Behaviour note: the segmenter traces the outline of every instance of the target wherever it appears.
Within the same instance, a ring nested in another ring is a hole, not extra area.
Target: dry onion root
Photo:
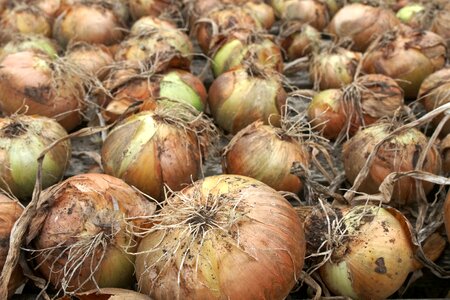
[[[8,197],[0,193],[0,242],[1,240],[0,249],[0,270],[4,270],[3,269],[9,249],[9,243],[11,232],[13,228],[14,224],[20,216],[23,211],[23,209],[19,202],[12,200]],[[19,265],[17,265],[13,271],[10,279],[8,285],[8,293],[11,297],[19,286],[20,287],[26,280]]]
[[[67,133],[62,126],[58,124],[55,120],[44,117],[36,116],[27,116],[26,115],[0,119],[0,187],[22,200],[26,200],[31,197],[35,184],[38,167],[37,160],[41,153],[54,142],[66,137]],[[54,146],[47,154],[43,162],[41,183],[43,187],[46,188],[58,182],[62,178],[67,167],[71,156],[71,145],[70,140],[65,140]]]
[[[103,174],[85,174],[75,176],[42,192],[39,202],[45,204],[39,208],[28,229],[27,246],[36,268],[56,290],[65,294],[73,294],[103,287],[118,287],[129,288],[133,281],[134,267],[133,263],[135,258],[133,254],[137,247],[138,239],[133,233],[145,224],[145,218],[154,213],[156,206],[144,198],[135,190],[119,179]]]
[[[218,137],[218,133],[212,123],[208,118],[191,107],[169,100],[166,105],[159,105],[155,111],[144,111],[129,117],[115,127],[109,134],[102,147],[102,163],[105,173],[115,176],[136,187],[146,194],[157,200],[163,200],[165,186],[173,190],[180,190],[186,185],[197,179],[201,171],[202,157],[207,151],[208,146]]]
[[[439,174],[441,170],[441,157],[435,145],[431,145],[428,151],[424,153],[429,141],[427,137],[417,129],[412,128],[398,134],[383,143],[377,152],[374,159],[369,167],[369,173],[358,188],[358,191],[370,194],[377,193],[382,182],[391,172],[400,172],[411,171],[418,167],[422,170],[434,174]],[[395,123],[392,124],[386,122],[374,124],[360,131],[343,145],[343,160],[346,177],[352,184],[365,164],[367,158],[373,151],[375,146],[391,133],[395,126]],[[395,183],[392,198],[393,205],[402,206],[411,204],[418,200],[420,196],[418,192],[418,188],[423,188],[426,195],[432,190],[434,184],[430,182],[418,181],[413,178],[406,177],[400,179]],[[422,166],[418,166],[417,164],[421,155],[426,155]]]
[[[313,51],[318,47],[320,40],[321,36],[319,31],[313,27],[309,25],[300,23],[301,22],[289,22],[283,25],[280,30],[279,39],[279,43],[284,50],[288,59],[288,60],[292,60],[309,55]]]
[[[193,184],[166,200],[166,205],[150,220],[156,224],[143,239],[139,246],[136,262],[136,276],[140,291],[156,299],[239,299],[244,296],[250,299],[285,299],[299,278],[303,266],[305,246],[302,225],[292,206],[277,192],[261,182],[247,177],[232,175],[220,175],[206,178]]]
[[[6,9],[2,14],[0,20],[0,26],[3,30],[10,31],[15,33],[28,34],[41,34],[47,37],[51,37],[52,33],[52,21],[46,16],[42,10],[35,6],[31,5],[19,5],[15,7],[10,9]]]

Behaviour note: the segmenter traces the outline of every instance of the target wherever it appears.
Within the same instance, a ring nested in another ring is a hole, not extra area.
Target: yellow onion
[[[107,74],[107,66],[111,65],[114,61],[111,53],[109,49],[105,46],[101,44],[96,45],[83,42],[76,42],[69,45],[66,54],[67,59],[78,66],[83,72],[89,76],[94,76],[103,79]]]
[[[109,287],[130,288],[133,282],[135,251],[137,247],[138,240],[134,233],[146,224],[144,218],[154,213],[156,206],[143,197],[134,189],[119,179],[103,174],[82,174],[70,178],[61,183],[43,191],[40,196],[40,200],[45,204],[39,208],[28,229],[27,243],[37,268],[40,272],[56,289],[65,293],[75,293],[87,291],[97,288]]]
[[[288,135],[281,129],[266,125],[261,122],[255,122],[238,132],[233,138],[224,150],[222,158],[222,165],[224,173],[241,175],[250,177],[258,180],[268,185],[276,190],[297,193],[301,191],[303,184],[298,177],[290,173],[293,162],[298,162],[308,169],[309,159],[309,155],[306,146],[299,141]]]
[[[352,49],[358,51],[365,51],[373,40],[374,41],[378,36],[400,24],[394,13],[390,10],[379,7],[374,7],[357,3],[354,4],[346,5],[335,14],[328,27],[328,32],[334,35],[341,40],[349,37],[353,43]]]
[[[136,21],[132,26],[130,30],[130,35],[138,36],[139,35],[146,32],[153,31],[156,29],[159,30],[174,30],[177,28],[175,24],[167,20],[166,20],[151,16],[144,16]]]
[[[282,47],[285,51],[286,55],[289,60],[294,60],[294,59],[309,55],[312,51],[318,47],[320,40],[320,32],[312,26],[298,22],[291,22],[284,26],[283,26],[280,33],[279,42]]]
[[[231,30],[240,29],[248,29],[257,31],[263,28],[260,22],[247,10],[240,6],[226,6],[209,12],[201,19],[196,24],[195,34],[199,45],[204,53],[208,53],[211,49],[213,47],[212,42],[217,34],[222,34],[227,35]],[[217,29],[217,32],[214,32],[212,22]]]
[[[275,15],[273,10],[272,7],[262,1],[245,1],[243,5],[244,8],[248,9],[248,10],[262,26],[264,28],[268,30],[270,29],[275,22]]]
[[[406,99],[413,99],[416,97],[422,82],[427,76],[444,67],[446,59],[446,43],[441,37],[432,32],[412,29],[406,26],[403,26],[394,30],[384,33],[379,42],[370,49],[365,56],[362,63],[363,69],[366,73],[376,73],[386,75],[397,80],[400,86],[404,90]]]
[[[6,196],[0,193],[0,261],[0,270],[3,270],[4,265],[8,254],[10,237],[14,224],[23,212],[23,209],[19,202],[12,200]],[[8,284],[8,292],[9,296],[13,295],[17,288],[24,284],[26,280],[22,272],[20,265],[17,265],[12,272],[10,280]]]
[[[444,222],[448,239],[450,243],[450,197],[450,193],[448,193],[446,198],[444,206]]]
[[[320,277],[332,293],[337,296],[344,296],[353,299],[385,299],[394,293],[401,287],[408,275],[413,270],[414,254],[415,249],[412,242],[410,226],[405,216],[391,208],[385,208],[372,205],[359,205],[354,207],[329,210],[326,216],[324,211],[317,208],[308,216],[305,222],[305,235],[309,247],[307,250],[311,255],[317,252],[332,251],[330,256],[325,263],[319,270]]]
[[[39,51],[44,53],[51,57],[58,57],[59,47],[56,42],[46,37],[39,35],[15,35],[15,37],[0,49],[0,59],[9,54],[25,51]]]
[[[417,27],[418,24],[416,24],[417,20],[417,18],[420,18],[421,14],[425,10],[425,6],[419,3],[412,3],[405,6],[398,11],[396,15],[402,22],[412,27]]]
[[[138,19],[144,16],[148,16],[159,17],[165,15],[172,15],[175,13],[179,12],[179,2],[176,0],[128,0],[128,3],[131,15],[134,20]]]
[[[58,60],[54,60],[46,55],[27,51],[7,55],[0,63],[0,91],[0,105],[3,112],[8,115],[14,114],[20,111],[24,112],[28,115],[38,114],[44,116],[56,118],[61,125],[68,131],[75,128],[81,121],[81,112],[84,106],[83,102],[84,98],[83,81],[75,70],[73,66]]]
[[[243,65],[249,62],[256,63],[267,68],[272,68],[281,73],[283,69],[283,59],[281,51],[278,45],[274,43],[270,35],[262,34],[254,34],[248,30],[236,30],[223,37],[221,41],[217,42],[216,46],[211,50],[212,66],[213,72],[216,77],[229,70]]]
[[[296,20],[302,23],[311,25],[313,27],[321,31],[327,26],[330,20],[330,17],[327,5],[323,1],[313,0],[283,0],[281,5],[280,16],[284,20]]]
[[[412,128],[401,132],[383,143],[377,152],[374,159],[370,165],[368,176],[363,180],[362,184],[358,187],[358,191],[370,194],[377,193],[380,185],[387,176],[393,172],[405,172],[414,170],[420,157],[423,153],[429,142],[428,138],[417,129]],[[358,132],[348,141],[343,146],[343,158],[345,174],[348,179],[352,184],[363,167],[368,156],[373,152],[374,148],[380,141],[391,133],[394,127],[391,123],[377,123]],[[429,193],[433,187],[433,183],[422,181],[418,181],[409,177],[404,177],[395,182],[392,198],[394,204],[400,205],[406,205],[418,200],[420,195],[417,191],[417,187],[423,187],[425,194]],[[441,157],[435,145],[432,145],[426,154],[424,162],[421,170],[435,174],[439,174],[441,170]]]
[[[442,140],[440,143],[439,147],[440,149],[442,161],[442,170],[444,174],[446,174],[450,173],[450,134],[447,134]]]
[[[52,33],[52,23],[50,19],[44,14],[42,10],[35,6],[22,6],[18,6],[10,9],[6,9],[1,16],[0,21],[0,27],[4,30],[26,34],[41,34],[47,37],[51,37]]]
[[[167,203],[155,217],[156,224],[141,242],[138,249],[139,253],[136,260],[136,275],[140,291],[156,299],[243,299],[285,299],[298,280],[303,266],[305,246],[303,227],[293,207],[273,189],[258,181],[247,177],[232,175],[220,175],[206,178],[187,187],[167,200]]]
[[[115,13],[113,5],[107,2],[108,1],[96,1],[76,2],[72,5],[68,6],[64,12],[59,15],[54,24],[53,33],[54,38],[64,47],[71,41],[83,41],[89,43],[111,45],[120,42],[124,36],[123,23],[120,16]]]
[[[357,67],[361,58],[361,53],[352,51],[339,47],[332,46],[330,47],[326,47],[320,50],[316,53],[313,52],[313,57],[309,71],[311,79],[320,90],[339,88],[352,82],[356,72]]]
[[[31,197],[35,184],[38,165],[37,159],[44,150],[54,142],[67,136],[67,132],[55,120],[44,117],[36,116],[28,116],[22,115],[9,118],[0,118],[0,187],[4,190],[8,191],[16,197],[20,199],[27,199]],[[46,155],[43,161],[42,172],[42,186],[46,188],[56,183],[62,178],[67,167],[71,156],[71,146],[70,139],[56,144]]]
[[[280,78],[277,73],[271,70],[259,70],[255,67],[250,66],[246,68],[240,68],[226,72],[215,79],[209,89],[208,94],[208,103],[210,107],[212,115],[219,126],[226,131],[234,134],[248,125],[258,120],[262,121],[266,124],[270,123],[276,126],[279,124],[281,110],[286,101],[287,95],[283,88]]]
[[[418,97],[422,103],[426,111],[429,112],[436,108],[449,102],[450,102],[450,68],[445,68],[433,73],[427,77],[425,79],[421,84]],[[450,120],[444,124],[440,134],[444,136],[450,133]],[[431,123],[435,126],[437,126],[443,118],[444,114],[441,114],[431,120]]]
[[[144,111],[129,117],[113,128],[104,142],[101,155],[103,168],[106,173],[122,179],[158,201],[164,199],[164,189],[165,185],[172,190],[180,190],[185,185],[190,183],[198,178],[201,166],[202,147],[207,145],[202,143],[202,135],[208,141],[206,129],[213,124],[205,118],[198,118],[197,114],[183,106],[175,105],[160,106],[156,111]]]

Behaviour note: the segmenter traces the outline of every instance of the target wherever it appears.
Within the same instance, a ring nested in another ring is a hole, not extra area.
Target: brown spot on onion
[[[377,258],[375,262],[376,266],[375,271],[376,272],[380,274],[386,274],[387,272],[386,266],[385,266],[384,262],[384,258],[382,257],[378,258]]]

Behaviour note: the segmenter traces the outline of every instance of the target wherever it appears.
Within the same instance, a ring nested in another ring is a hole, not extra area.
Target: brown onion
[[[290,173],[293,162],[298,162],[308,169],[309,159],[309,155],[306,146],[292,137],[284,133],[282,129],[266,125],[261,122],[255,122],[238,132],[233,138],[224,150],[222,158],[222,165],[224,173],[241,175],[250,177],[258,180],[268,185],[276,190],[297,193],[301,191],[303,184],[298,177]]]
[[[365,56],[362,63],[363,69],[366,73],[374,73],[383,74],[398,80],[399,85],[404,90],[406,99],[415,99],[419,91],[420,86],[424,79],[434,72],[444,67],[446,59],[446,43],[441,37],[429,31],[415,30],[405,26],[401,26],[403,27],[384,33],[379,42],[370,49]]]
[[[341,40],[349,37],[353,43],[352,49],[358,51],[364,51],[367,49],[371,42],[386,31],[391,29],[400,24],[400,22],[392,11],[379,7],[374,7],[357,3],[354,4],[346,5],[335,14],[328,27],[328,32],[334,35]]]
[[[403,172],[415,170],[418,161],[429,141],[427,137],[417,129],[412,128],[398,134],[383,143],[376,154],[374,159],[370,165],[368,175],[358,188],[358,191],[370,194],[374,194],[378,192],[378,188],[385,178],[392,172]],[[374,148],[378,143],[392,132],[394,125],[387,123],[377,123],[358,132],[348,141],[343,145],[343,160],[346,177],[352,184],[363,167],[368,156],[372,153]],[[431,191],[433,187],[433,183],[423,181],[421,182],[409,177],[404,177],[395,182],[392,199],[394,204],[401,205],[406,205],[416,201],[419,197],[417,189],[420,185],[424,190],[425,194]],[[439,174],[441,170],[441,159],[438,150],[433,144],[427,153],[421,170],[435,174]]]
[[[130,287],[133,282],[135,252],[138,240],[134,233],[139,231],[146,222],[144,218],[154,213],[156,206],[143,197],[135,190],[121,180],[105,174],[82,174],[70,178],[42,192],[39,200],[46,204],[41,206],[30,225],[27,238],[28,246],[32,251],[34,260],[40,273],[58,290],[67,293],[74,293],[87,291],[100,287]]]
[[[0,193],[0,242],[1,240],[0,249],[0,270],[3,270],[4,265],[8,254],[9,248],[9,243],[11,234],[14,224],[23,212],[23,209],[19,202],[12,200],[8,197]],[[17,265],[12,272],[11,277],[8,284],[8,296],[12,296],[15,292],[21,285],[25,283],[26,279],[22,272],[20,265]]]
[[[172,15],[179,12],[180,8],[179,7],[180,2],[176,0],[128,0],[128,4],[130,9],[130,13],[134,20],[138,19],[144,16],[149,16],[158,17],[166,15]]]
[[[99,288],[101,289],[96,289],[89,291],[75,294],[75,298],[79,300],[152,300],[148,296],[131,290],[116,288]],[[63,298],[59,298],[58,300],[68,300],[72,299],[67,296]]]
[[[94,76],[103,79],[107,74],[107,66],[111,65],[114,61],[111,53],[108,48],[103,45],[96,45],[90,44],[83,42],[77,42],[69,45],[66,54],[67,59],[78,66],[81,70],[89,76]]]
[[[0,63],[0,91],[0,105],[3,112],[9,115],[22,111],[29,115],[36,114],[44,116],[56,118],[61,125],[68,131],[75,128],[81,121],[81,113],[84,108],[84,91],[83,82],[78,73],[74,71],[75,67],[62,61],[53,59],[43,54],[27,51],[7,55]]]
[[[447,5],[437,11],[430,28],[431,31],[434,32],[440,36],[446,41],[447,41],[447,47],[450,48],[450,4],[447,4]]]
[[[264,28],[268,30],[272,27],[275,22],[275,15],[273,10],[272,7],[262,1],[245,1],[243,5],[255,18],[262,26]]]
[[[54,24],[53,33],[55,39],[64,47],[71,41],[83,41],[89,43],[111,45],[120,42],[124,36],[123,23],[120,16],[115,13],[114,6],[106,1],[101,0],[96,2],[76,2],[59,15]]]
[[[450,193],[448,193],[445,201],[444,208],[444,219],[445,229],[446,227],[447,238],[449,241],[450,243],[450,197]]]
[[[156,299],[242,299],[243,295],[247,299],[285,299],[298,280],[303,266],[305,247],[303,227],[293,207],[273,189],[258,181],[247,177],[232,175],[220,175],[206,178],[191,185],[167,200],[166,204],[154,219],[157,224],[142,241],[139,246],[139,254],[136,261],[136,276],[140,290]]]
[[[29,5],[31,6],[18,6],[14,8],[10,9],[6,9],[1,16],[0,21],[0,25],[2,29],[9,31],[16,32],[24,34],[41,34],[49,38],[52,34],[52,22],[38,7]]]
[[[312,26],[298,22],[291,22],[282,27],[280,34],[279,41],[280,45],[282,46],[286,53],[287,59],[292,60],[305,56],[309,54],[318,47],[320,40],[320,32]]]
[[[130,35],[138,36],[144,33],[154,31],[155,29],[160,30],[174,30],[177,28],[175,24],[169,21],[155,17],[149,16],[145,16],[135,21],[137,22],[134,22],[130,30]]]
[[[313,27],[321,31],[329,24],[330,18],[327,5],[323,1],[311,0],[284,0],[281,9],[281,18],[285,20],[296,20],[302,23],[311,25]]]
[[[442,140],[440,143],[439,147],[440,149],[442,160],[442,168],[443,174],[447,174],[450,173],[450,134],[447,134]]]
[[[287,95],[283,88],[280,77],[273,70],[259,70],[258,68],[250,66],[250,67],[233,70],[224,73],[215,79],[209,89],[208,102],[214,119],[219,126],[226,131],[234,134],[248,125],[258,120],[262,121],[266,124],[270,123],[276,126],[278,125],[282,106],[285,104]]]

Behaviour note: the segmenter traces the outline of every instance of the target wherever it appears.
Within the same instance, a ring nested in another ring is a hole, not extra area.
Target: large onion
[[[155,210],[155,205],[145,199],[135,190],[119,179],[103,174],[82,174],[70,178],[60,184],[43,191],[40,200],[47,204],[39,209],[29,228],[27,239],[29,248],[31,248],[36,265],[41,274],[58,290],[68,293],[74,293],[92,290],[98,287],[130,287],[133,281],[134,267],[133,263],[135,258],[133,254],[137,246],[137,238],[132,234],[145,224],[143,217],[151,215]]]
[[[98,45],[89,44],[84,42],[77,42],[73,44],[69,44],[66,54],[67,59],[78,66],[83,72],[89,76],[94,76],[103,79],[107,74],[107,66],[111,65],[114,61],[111,53],[109,49],[105,46],[100,44]]]
[[[9,249],[9,243],[11,232],[15,222],[20,216],[23,210],[22,206],[16,201],[14,201],[2,194],[0,194],[0,262],[0,270],[4,270],[3,269]],[[12,296],[18,287],[25,283],[25,278],[19,265],[17,265],[13,271],[10,280],[8,284],[8,292],[9,296]]]
[[[416,97],[422,82],[427,76],[440,69],[445,65],[446,57],[446,43],[441,37],[432,32],[419,30],[414,30],[405,26],[384,33],[380,40],[365,56],[363,60],[363,70],[368,73],[374,73],[383,74],[398,80],[400,85],[405,93],[405,97],[412,100]]]
[[[56,141],[67,136],[67,132],[55,120],[44,117],[36,116],[27,116],[26,115],[0,119],[0,186],[2,189],[10,192],[19,199],[28,199],[32,194],[35,184],[38,165],[37,160],[43,150]],[[56,144],[46,155],[43,161],[42,174],[42,186],[45,188],[54,184],[60,180],[64,174],[69,162],[71,154],[71,146],[70,139]]]
[[[428,138],[417,129],[409,129],[396,135],[383,143],[377,152],[374,159],[369,167],[369,173],[357,190],[363,192],[370,194],[377,193],[380,185],[387,176],[393,172],[404,172],[414,170],[420,157],[423,153],[429,142]],[[343,145],[343,157],[344,167],[347,178],[352,184],[365,163],[368,156],[372,153],[375,146],[393,130],[393,125],[388,123],[378,123],[360,131]],[[432,183],[423,181],[423,182],[408,177],[404,177],[395,182],[392,198],[393,202],[398,205],[403,205],[411,203],[419,198],[420,194],[416,191],[419,186],[423,187],[425,193],[430,192],[433,187]],[[436,146],[432,145],[426,154],[425,159],[421,170],[435,174],[439,174],[441,170],[441,158]]]
[[[357,3],[354,4],[346,5],[335,14],[328,27],[328,31],[340,39],[350,38],[353,43],[353,49],[359,51],[365,51],[373,40],[374,41],[378,36],[400,24],[394,13],[390,10],[379,7],[374,7]]]
[[[305,247],[303,227],[292,206],[274,190],[259,181],[245,177],[233,175],[222,175],[207,178],[197,182],[170,198],[154,220],[158,223],[141,242],[138,249],[140,253],[136,260],[136,274],[140,290],[156,299],[243,299],[285,299],[299,278],[303,264]]]
[[[251,67],[227,71],[214,80],[208,92],[208,102],[210,106],[212,115],[219,126],[228,132],[235,133],[247,126],[255,121],[262,120],[266,125],[270,122],[276,126],[279,122],[279,118],[282,106],[285,104],[287,96],[284,90],[280,79],[277,74],[270,70],[262,71]]]
[[[6,9],[1,16],[0,21],[0,25],[2,29],[9,31],[16,32],[24,34],[41,34],[49,38],[52,34],[52,22],[38,7],[30,5],[31,6],[18,6],[14,8]]]
[[[305,56],[309,54],[318,47],[320,40],[320,32],[313,27],[309,25],[298,22],[287,23],[287,24],[281,28],[279,42],[285,51],[288,59],[291,60]]]

